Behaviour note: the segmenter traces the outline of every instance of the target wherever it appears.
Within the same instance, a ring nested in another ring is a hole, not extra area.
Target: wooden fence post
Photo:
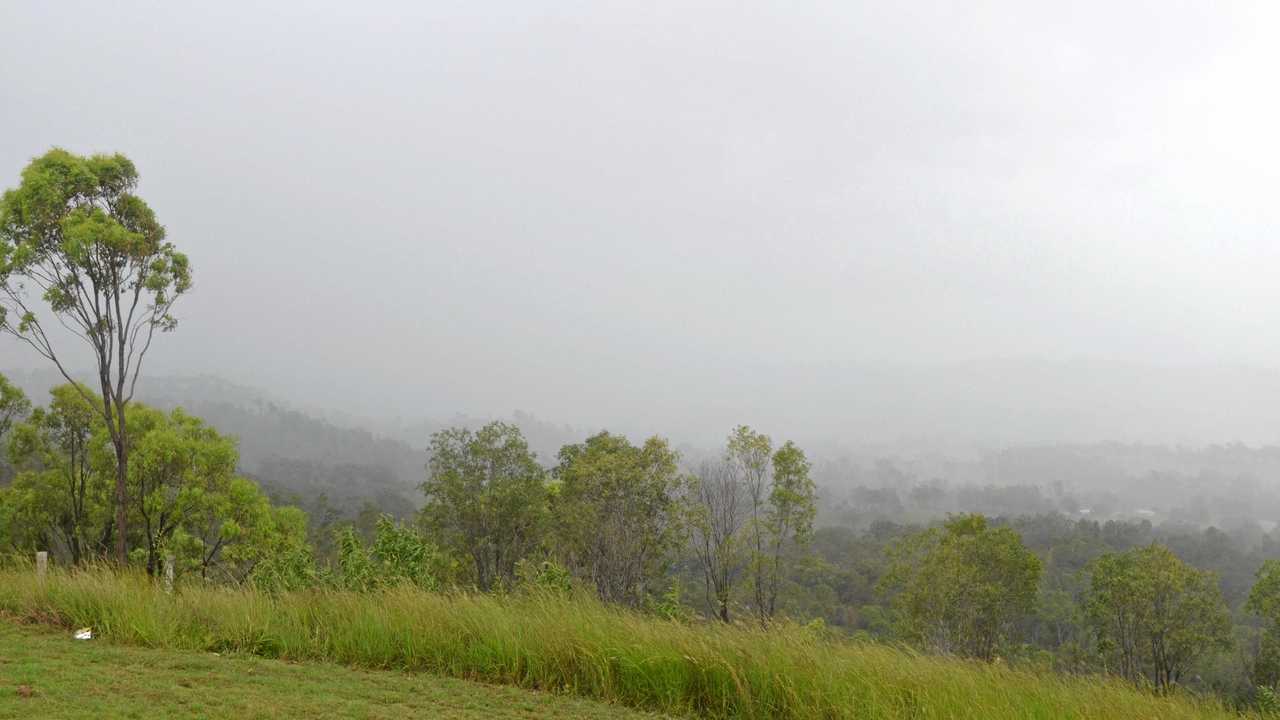
[[[38,551],[36,554],[36,571],[37,579],[42,582],[44,581],[47,575],[48,567],[48,555],[47,551]]]
[[[169,554],[164,557],[164,584],[166,593],[172,593],[174,584],[174,559],[173,555]]]

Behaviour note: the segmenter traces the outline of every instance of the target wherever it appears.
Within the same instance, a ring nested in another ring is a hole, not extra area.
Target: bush
[[[401,584],[409,584],[423,589],[438,590],[453,576],[454,566],[436,546],[426,540],[417,532],[384,515],[377,521],[373,545],[367,549],[349,525],[338,532],[338,573],[335,579],[336,586],[346,590],[365,591]]]

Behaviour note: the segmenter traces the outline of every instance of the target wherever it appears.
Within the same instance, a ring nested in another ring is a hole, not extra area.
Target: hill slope
[[[455,592],[439,594],[403,587],[368,593],[309,591],[266,595],[248,588],[232,589],[187,585],[169,595],[141,575],[55,571],[41,584],[29,569],[0,570],[0,612],[70,628],[90,626],[114,642],[193,651],[237,652],[296,661],[415,671],[558,692],[657,712],[704,717],[809,720],[991,720],[1043,718],[1189,720],[1236,717],[1216,702],[1179,694],[1159,698],[1114,680],[1033,672],[1010,667],[925,656],[874,643],[850,642],[813,628],[782,624],[769,628],[674,622],[557,594],[521,593],[500,597]]]
[[[136,648],[72,640],[68,634],[17,626],[0,620],[0,718],[186,718],[345,718],[380,719],[423,717],[450,720],[479,720],[493,718],[565,718],[571,720],[656,717],[618,707],[579,699],[427,675],[352,669],[324,663],[295,664],[246,656]]]

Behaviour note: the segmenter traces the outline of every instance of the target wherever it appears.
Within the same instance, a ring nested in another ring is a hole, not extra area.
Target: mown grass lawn
[[[500,718],[558,718],[589,720],[609,718],[651,718],[655,716],[585,700],[426,675],[387,671],[365,671],[324,663],[298,664],[239,655],[159,650],[113,645],[99,640],[75,641],[70,633],[20,626],[0,619],[0,718],[42,719],[107,718],[271,718],[278,720],[293,718],[437,718],[453,720]]]

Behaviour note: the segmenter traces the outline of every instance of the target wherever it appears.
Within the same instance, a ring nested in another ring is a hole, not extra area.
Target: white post
[[[46,577],[48,569],[48,555],[47,551],[38,551],[36,554],[36,571],[37,579],[43,582]]]
[[[172,593],[174,584],[174,559],[173,555],[169,554],[164,557],[164,584],[166,593]]]

